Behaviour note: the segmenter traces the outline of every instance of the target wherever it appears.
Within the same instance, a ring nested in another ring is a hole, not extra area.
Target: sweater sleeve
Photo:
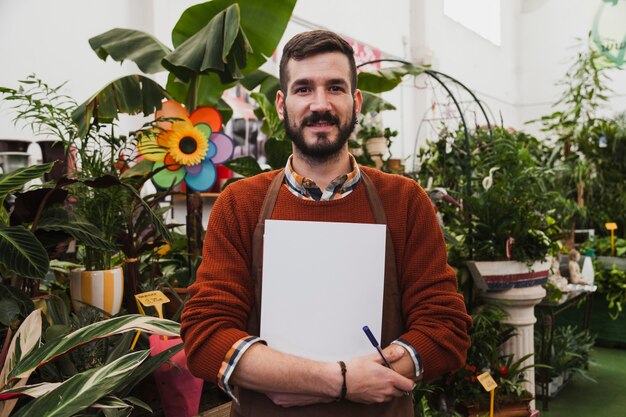
[[[430,200],[421,187],[413,182],[408,203],[407,216],[408,216],[405,248],[401,266],[400,285],[402,293],[402,308],[406,320],[407,332],[400,337],[413,346],[421,357],[425,381],[429,381],[447,372],[461,367],[465,362],[467,350],[470,344],[467,332],[472,320],[467,313],[463,297],[458,291],[456,274],[454,270],[447,262],[446,246]]]
[[[218,199],[212,209],[205,237],[203,251],[203,259],[196,276],[196,282],[189,287],[189,296],[182,315],[181,335],[184,340],[189,369],[195,375],[216,384],[222,362],[231,348],[239,340],[250,335],[245,331],[253,300],[253,284],[250,275],[250,235],[246,225],[239,225],[235,196],[227,188]]]

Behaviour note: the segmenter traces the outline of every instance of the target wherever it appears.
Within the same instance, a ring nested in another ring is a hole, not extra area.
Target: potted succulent
[[[467,155],[464,135],[460,132],[441,135],[442,140],[431,144],[429,148],[421,151],[420,158],[424,161],[419,176],[426,182],[430,177],[433,183],[443,187],[458,200],[462,200],[462,210],[458,212],[452,208],[443,208],[443,215],[448,217],[445,223],[458,241],[453,251],[460,260],[470,260],[468,266],[478,288],[491,290],[543,284],[547,279],[551,263],[549,255],[559,248],[555,242],[558,237],[559,230],[553,217],[560,195],[551,191],[547,181],[551,173],[543,167],[542,160],[546,151],[537,139],[521,131],[496,127],[492,131],[480,127],[471,133],[470,144],[471,154]],[[469,178],[467,167],[469,163],[471,167]]]

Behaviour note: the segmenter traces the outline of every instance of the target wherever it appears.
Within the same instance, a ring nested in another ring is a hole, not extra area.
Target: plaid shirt
[[[298,197],[304,199],[319,201],[328,201],[342,198],[351,193],[361,180],[361,173],[355,158],[350,154],[351,171],[338,177],[331,181],[325,189],[321,190],[314,181],[305,177],[301,176],[295,172],[292,166],[292,155],[289,159],[285,168],[285,183],[287,184],[289,191]]]
[[[291,156],[285,166],[285,182],[288,190],[299,198],[318,201],[328,201],[342,198],[350,194],[361,181],[361,172],[354,157],[350,154],[351,171],[336,178],[322,191],[313,181],[298,174],[293,170]],[[218,375],[218,386],[238,404],[239,402],[232,392],[232,388],[229,383],[229,379],[242,356],[249,347],[258,342],[266,343],[257,336],[248,336],[237,341],[231,348],[225,357]],[[423,372],[420,356],[413,347],[401,338],[391,343],[399,345],[406,349],[414,363],[417,377]]]

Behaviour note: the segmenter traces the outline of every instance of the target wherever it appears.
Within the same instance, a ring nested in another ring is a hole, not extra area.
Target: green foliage
[[[465,366],[444,378],[443,385],[444,392],[451,398],[454,404],[474,404],[478,403],[483,406],[489,403],[489,394],[484,391],[477,380],[477,376],[488,370],[499,386],[496,397],[497,404],[518,400],[530,396],[523,388],[524,376],[526,371],[536,365],[523,366],[523,362],[528,359],[530,355],[514,359],[512,355],[500,355],[502,344],[514,335],[514,329],[511,325],[501,322],[507,317],[507,313],[499,307],[492,305],[483,305],[475,310],[472,314],[473,326],[468,333],[471,341],[471,345],[468,351]]]
[[[364,90],[373,93],[379,93],[389,91],[393,89],[399,85],[404,77],[408,75],[417,76],[423,73],[427,68],[422,66],[410,64],[403,64],[399,66],[381,69],[369,72],[364,71],[359,73],[357,84],[361,90]]]
[[[464,132],[441,132],[440,141],[430,143],[429,148],[420,150],[419,157],[422,162],[419,177],[421,183],[426,184],[431,177],[434,186],[445,188],[449,194],[464,202],[462,212],[458,213],[453,207],[442,207],[444,222],[459,243],[453,247],[453,254],[462,259],[487,260],[506,260],[506,240],[513,239],[511,259],[524,262],[543,260],[550,251],[556,249],[554,244],[559,232],[556,221],[552,218],[561,199],[560,195],[551,189],[550,179],[554,176],[554,172],[542,164],[547,150],[535,137],[520,131],[513,131],[500,127],[495,127],[491,135],[486,129],[475,129],[470,136],[470,155],[466,148]],[[471,177],[468,182],[467,165],[471,163]]]
[[[562,376],[568,373],[576,373],[588,379],[593,380],[585,371],[589,362],[589,355],[595,343],[595,335],[593,335],[587,330],[580,331],[576,326],[558,326],[554,329],[554,333],[548,363],[544,364],[550,367],[550,377]],[[535,338],[535,344],[537,350],[540,346],[540,335],[536,331]]]
[[[24,321],[13,341],[3,369],[1,394],[14,393],[20,395],[27,395],[35,398],[21,404],[14,416],[29,416],[43,411],[60,416],[72,416],[93,406],[95,402],[109,404],[113,409],[130,410],[135,405],[148,407],[140,401],[129,396],[131,389],[182,348],[182,343],[150,358],[149,350],[130,351],[130,346],[134,338],[135,330],[170,336],[179,335],[179,325],[171,321],[142,316],[131,315],[102,320],[102,316],[94,310],[84,309],[79,314],[70,316],[62,301],[51,297],[47,302],[45,319],[42,324],[41,310],[36,310]],[[35,384],[23,386],[29,379],[35,380]],[[43,341],[39,343],[39,337],[43,334]]]
[[[614,238],[614,244],[615,254],[612,253],[612,245],[610,236],[600,237],[595,236],[581,244],[581,254],[586,250],[593,250],[596,256],[609,256],[626,257],[626,239],[618,238],[619,237]]]
[[[608,266],[598,261],[594,261],[595,280],[594,282],[598,287],[598,292],[605,294],[609,309],[609,316],[615,321],[621,313],[626,302],[626,271],[620,269],[615,265]]]
[[[601,53],[585,43],[559,85],[563,86],[563,94],[554,105],[558,110],[541,118],[543,130],[551,134],[556,143],[555,151],[560,154],[560,158],[553,157],[546,161],[555,171],[554,189],[559,191],[571,203],[562,207],[565,220],[579,228],[594,228],[603,234],[605,222],[617,222],[621,231],[626,227],[626,131],[626,116],[618,115],[611,119],[599,118],[599,112],[606,105],[610,91],[607,85],[610,80],[607,67],[601,64]]]

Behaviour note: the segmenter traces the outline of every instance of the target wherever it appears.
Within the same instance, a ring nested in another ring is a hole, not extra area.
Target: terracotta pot
[[[83,269],[75,269],[71,271],[70,282],[70,290],[74,309],[78,311],[86,304],[92,305],[107,312],[112,315],[116,315],[121,310],[124,286],[123,271],[121,266],[110,270],[92,271],[87,271]]]
[[[526,263],[514,261],[471,261],[467,262],[468,267],[477,287],[484,290],[501,290],[515,288],[529,287],[546,283],[551,264],[550,260],[536,262],[529,266]]]

